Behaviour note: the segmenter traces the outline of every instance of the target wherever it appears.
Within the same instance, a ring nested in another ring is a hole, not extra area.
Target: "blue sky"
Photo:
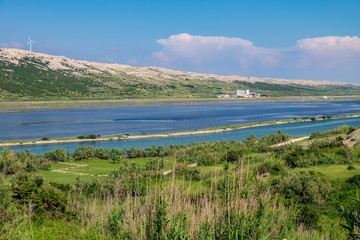
[[[230,75],[287,78],[295,79],[334,80],[360,84],[360,0],[288,0],[284,1],[256,0],[219,1],[203,0],[194,1],[157,0],[150,1],[140,0],[126,1],[104,0],[100,1],[82,0],[45,1],[41,0],[32,1],[26,0],[0,0],[0,47],[8,47],[28,49],[26,45],[28,34],[34,40],[33,51],[84,60],[145,66],[151,65],[180,70]]]

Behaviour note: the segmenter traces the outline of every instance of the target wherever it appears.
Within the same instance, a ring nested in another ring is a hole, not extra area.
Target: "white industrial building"
[[[250,95],[250,90],[237,90],[237,95],[236,93],[237,96],[246,97]]]
[[[243,97],[247,98],[252,97],[260,97],[260,94],[254,93],[250,93],[250,90],[237,90],[237,97]]]
[[[259,97],[262,95],[255,93],[251,93],[250,90],[237,90],[236,95],[222,94],[217,95],[218,98],[234,98],[239,97],[250,98],[255,97]]]

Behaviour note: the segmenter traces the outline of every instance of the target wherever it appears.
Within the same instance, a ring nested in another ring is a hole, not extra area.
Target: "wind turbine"
[[[32,50],[32,43],[35,42],[31,40],[29,35],[29,40],[27,44],[28,45],[30,45],[30,53]]]

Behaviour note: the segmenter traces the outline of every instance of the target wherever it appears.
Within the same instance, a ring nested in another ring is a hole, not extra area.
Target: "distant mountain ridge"
[[[0,101],[13,100],[74,99],[113,99],[136,98],[173,98],[202,97],[215,97],[219,93],[236,94],[236,89],[245,88],[264,94],[276,96],[287,95],[341,95],[358,94],[360,90],[359,86],[340,82],[328,81],[296,80],[265,78],[233,76],[222,76],[211,74],[185,72],[156,67],[135,67],[127,65],[100,63],[69,59],[62,56],[57,56],[17,49],[0,48]]]

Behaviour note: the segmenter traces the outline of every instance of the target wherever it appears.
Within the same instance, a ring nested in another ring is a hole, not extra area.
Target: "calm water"
[[[346,119],[341,119],[309,122],[295,123],[279,125],[259,127],[226,132],[210,134],[189,136],[162,138],[128,140],[112,141],[96,142],[74,143],[43,145],[37,145],[13,147],[11,148],[17,151],[21,151],[27,148],[36,153],[42,153],[57,148],[64,148],[73,151],[79,146],[86,145],[97,147],[116,148],[142,147],[146,148],[154,144],[158,146],[162,145],[166,146],[172,144],[188,144],[192,142],[217,141],[225,140],[229,141],[234,139],[241,140],[247,137],[253,132],[258,138],[276,132],[280,130],[288,134],[301,136],[302,135],[309,135],[317,130],[322,131],[334,128],[341,125],[347,125],[356,127],[360,126],[360,118],[348,118]]]
[[[354,101],[334,101],[312,102],[264,102],[242,103],[212,103],[206,104],[172,105],[132,107],[113,107],[70,109],[57,110],[50,109],[22,112],[0,112],[0,140],[26,139],[40,139],[44,137],[55,138],[94,134],[105,135],[154,133],[201,129],[212,127],[241,124],[252,122],[294,118],[311,117],[326,115],[340,115],[360,112],[360,100]]]

